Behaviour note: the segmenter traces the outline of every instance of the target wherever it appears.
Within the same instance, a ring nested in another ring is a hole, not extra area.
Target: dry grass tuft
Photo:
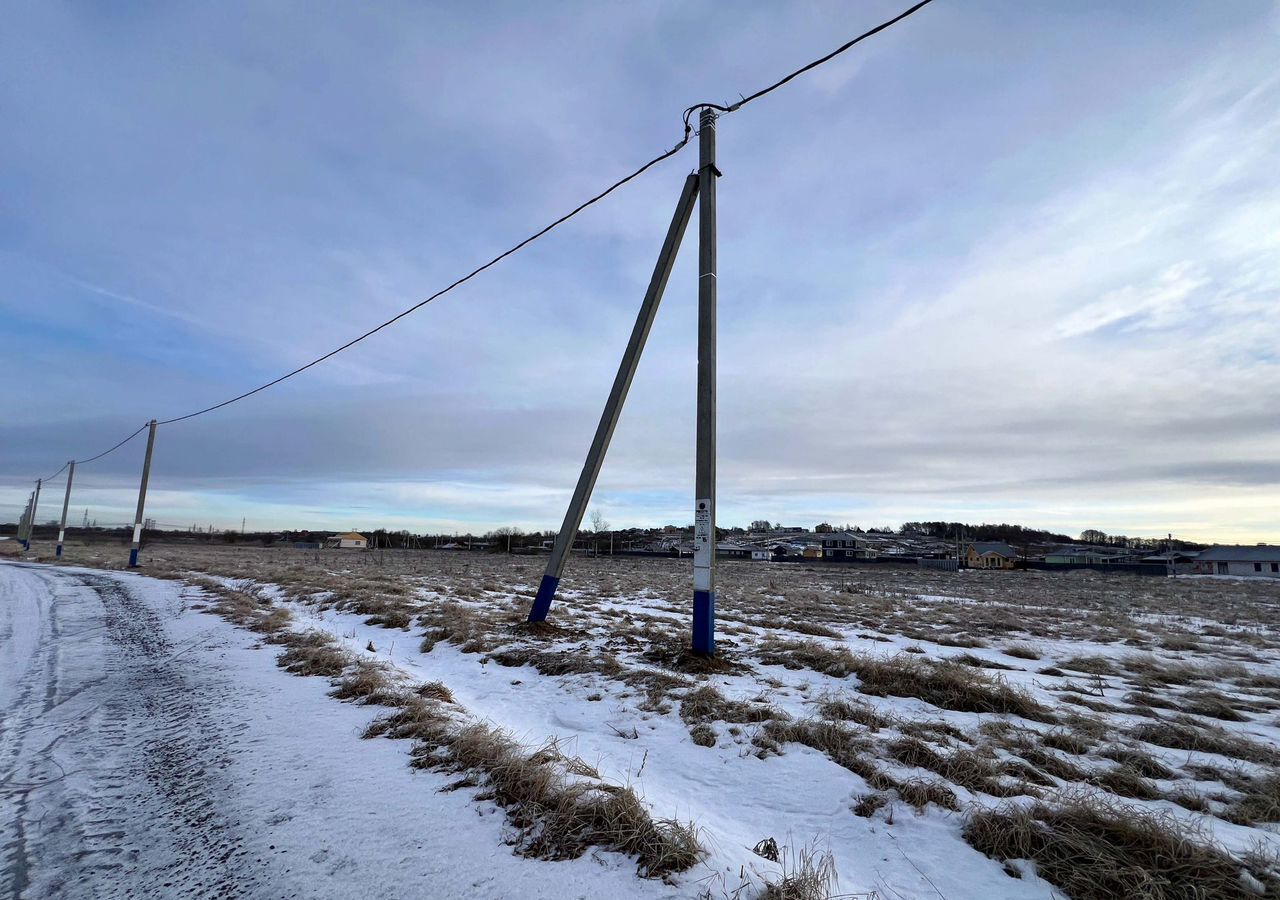
[[[1027,644],[1015,644],[1004,648],[1003,652],[1007,655],[1016,658],[1027,660],[1038,660],[1042,657],[1040,651],[1036,648]]]
[[[1176,778],[1176,773],[1161,763],[1152,755],[1142,750],[1130,747],[1116,745],[1107,747],[1100,751],[1099,755],[1104,758],[1112,760],[1128,768],[1142,777],[1165,780]]]
[[[812,848],[803,848],[791,859],[788,848],[783,847],[781,859],[782,872],[779,879],[767,883],[763,892],[759,896],[759,900],[827,900],[832,897],[838,883],[838,877],[833,857],[828,853],[818,851]]]
[[[437,703],[413,697],[404,707],[369,725],[364,737],[412,738],[417,741],[412,754],[414,766],[463,773],[463,784],[480,783],[489,797],[508,811],[510,819],[522,832],[517,852],[540,859],[574,859],[594,845],[637,857],[641,875],[658,878],[692,867],[704,854],[693,825],[672,820],[654,820],[631,789],[599,782],[598,772],[578,759],[564,755],[554,741],[532,752],[501,729],[482,723],[460,724]]]
[[[788,743],[799,743],[826,754],[833,762],[857,774],[878,790],[885,790],[893,787],[893,782],[883,775],[873,762],[862,755],[872,748],[871,741],[852,728],[842,723],[808,719],[785,722],[769,722],[756,738],[757,744],[765,746],[778,746]]]
[[[1219,692],[1211,690],[1197,690],[1187,692],[1184,696],[1185,701],[1182,708],[1185,712],[1218,720],[1238,722],[1248,721],[1248,717],[1242,714],[1229,698]]]
[[[1272,775],[1250,780],[1243,788],[1243,796],[1230,804],[1222,816],[1235,824],[1249,825],[1280,822],[1280,775]]]
[[[857,816],[864,818],[871,818],[875,813],[889,804],[890,798],[886,793],[875,792],[861,796],[852,807],[852,812]]]
[[[844,636],[841,632],[831,627],[814,622],[791,619],[783,623],[782,628],[806,635],[841,640]]]
[[[1095,656],[1077,656],[1057,663],[1060,669],[1102,676],[1115,674],[1116,670],[1112,661],[1106,657],[1093,655]]]
[[[895,782],[895,788],[901,800],[921,813],[930,803],[951,811],[960,811],[960,804],[953,791],[942,781],[926,778],[913,778]]]
[[[979,668],[1008,671],[1023,671],[1018,667],[987,659],[968,653],[948,658],[950,662],[957,663],[975,668]]]
[[[406,691],[392,684],[387,676],[388,668],[385,664],[365,659],[360,659],[355,662],[353,669],[337,679],[334,689],[329,694],[334,698],[363,704],[399,707],[406,701]]]
[[[290,673],[302,676],[316,675],[336,678],[357,661],[354,656],[340,647],[328,633],[320,631],[301,632],[280,632],[271,638],[272,643],[282,644],[288,648],[277,658],[277,665]]]
[[[689,732],[691,740],[696,745],[709,748],[716,746],[718,737],[715,729],[706,723],[699,723],[689,727]]]
[[[483,615],[476,608],[451,600],[425,610],[421,616],[421,621],[426,627],[420,650],[425,653],[430,652],[438,642],[447,642],[458,645],[463,652],[483,652],[494,647],[494,636],[498,623],[490,616]]]
[[[778,664],[790,669],[807,668],[838,678],[856,675],[860,681],[859,690],[869,695],[914,697],[942,708],[966,712],[1007,713],[1045,722],[1055,721],[1052,713],[1025,692],[996,677],[973,671],[970,667],[950,661],[935,661],[902,655],[886,659],[826,646],[815,642],[769,641],[761,645],[757,655],[764,664]]]
[[[1083,795],[1063,798],[1061,805],[1009,806],[970,813],[962,834],[974,848],[997,860],[1033,860],[1038,874],[1075,900],[1254,900],[1257,894],[1242,875],[1246,865],[1173,817]],[[1280,882],[1262,869],[1250,873],[1270,890],[1280,889]]]
[[[1146,800],[1160,799],[1164,794],[1133,769],[1124,764],[1092,775],[1090,782],[1118,796]]]
[[[859,689],[866,694],[915,697],[940,708],[966,712],[1013,714],[1039,721],[1050,722],[1054,720],[1053,714],[1025,692],[996,677],[973,671],[969,667],[945,661],[937,662],[912,657],[898,656],[886,661],[865,656],[859,662]]]
[[[1041,739],[1044,745],[1051,748],[1075,755],[1084,755],[1092,748],[1093,742],[1087,737],[1074,730],[1060,729],[1054,729],[1045,734]]]
[[[724,721],[730,723],[761,723],[773,720],[787,719],[786,713],[766,703],[731,700],[723,695],[714,686],[704,685],[687,692],[681,700],[680,717],[687,724],[709,723],[715,721]]]
[[[415,689],[414,693],[419,697],[444,703],[454,704],[454,698],[450,689],[440,681],[433,681],[431,682],[425,682]]]
[[[614,655],[604,652],[592,653],[584,649],[574,650],[544,651],[532,648],[503,649],[492,653],[489,657],[503,666],[514,667],[532,664],[541,674],[554,676],[596,673],[615,678],[623,674],[625,669]]]
[[[1214,753],[1236,759],[1265,764],[1275,764],[1280,756],[1274,748],[1256,742],[1214,726],[1203,726],[1194,720],[1175,719],[1140,724],[1130,732],[1135,739],[1174,749]]]
[[[841,696],[832,696],[819,700],[818,711],[822,718],[837,721],[850,721],[855,722],[874,732],[892,726],[893,720],[877,711],[873,706],[865,701]]]

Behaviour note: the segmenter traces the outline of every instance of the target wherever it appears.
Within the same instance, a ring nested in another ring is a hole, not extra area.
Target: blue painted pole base
[[[540,585],[528,618],[528,622],[533,623],[545,621],[556,592],[560,578],[550,575],[544,575]]]
[[[692,652],[699,655],[714,656],[715,652],[715,593],[710,591],[694,590],[692,645]]]
[[[60,558],[63,553],[63,547],[60,543],[56,548],[56,552],[55,554],[56,558]]]
[[[24,551],[29,551],[30,547],[30,540],[26,538],[23,542],[23,547]]]
[[[131,568],[137,568],[138,553],[140,552],[136,549],[130,549],[129,566]]]

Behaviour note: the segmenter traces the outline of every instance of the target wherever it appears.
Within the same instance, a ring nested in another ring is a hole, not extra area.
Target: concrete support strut
[[[63,505],[57,540],[55,557],[60,558],[63,553],[66,525],[75,470],[75,461],[68,461],[68,472]]]
[[[720,173],[716,166],[715,128],[716,116],[713,110],[704,107],[700,112],[699,214],[698,350],[697,373],[696,448],[695,491],[692,653],[712,657],[715,651],[715,590],[714,577],[716,546],[715,514],[716,460],[716,336],[717,314],[717,251],[716,180]]]
[[[157,422],[153,419],[149,424],[149,432],[140,485],[128,567],[136,569],[144,522],[145,502],[157,426]]]
[[[528,618],[530,623],[545,622],[568,557],[579,529],[660,303],[699,192],[699,178],[692,173],[686,180],[618,371],[561,527],[556,537],[550,558]]]

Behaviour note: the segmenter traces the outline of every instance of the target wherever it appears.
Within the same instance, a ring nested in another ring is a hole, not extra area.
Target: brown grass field
[[[953,815],[972,849],[1004,864],[1011,878],[1030,860],[1040,876],[1074,899],[1273,897],[1280,889],[1275,853],[1280,800],[1280,583],[1048,572],[942,572],[906,567],[723,562],[717,572],[718,658],[711,662],[688,655],[690,568],[687,559],[573,558],[548,625],[530,629],[524,621],[546,558],[472,553],[315,551],[152,544],[143,553],[146,574],[203,584],[217,612],[283,646],[282,668],[332,679],[336,699],[387,707],[368,734],[415,740],[414,764],[451,771],[503,806],[526,835],[520,852],[553,859],[602,845],[634,855],[642,875],[661,876],[693,867],[704,852],[695,825],[650,816],[628,788],[610,785],[556,743],[524,746],[498,724],[474,722],[454,701],[449,683],[406,684],[392,672],[295,621],[301,610],[334,610],[413,644],[429,658],[445,646],[475,663],[557,680],[589,702],[607,694],[643,720],[677,720],[700,751],[767,760],[803,746],[824,755],[862,789],[849,814],[887,823],[906,812]],[[768,896],[826,896],[832,882],[820,854],[791,853],[801,864],[770,885]],[[118,547],[71,545],[66,563],[118,569],[127,554]]]

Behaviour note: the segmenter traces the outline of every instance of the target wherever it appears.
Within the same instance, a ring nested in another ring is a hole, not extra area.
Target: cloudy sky
[[[1280,7],[1270,0],[1041,3],[939,0],[912,19],[720,122],[719,520],[878,525],[934,517],[1209,540],[1280,541],[1280,68]],[[279,375],[428,295],[678,140],[683,107],[747,94],[898,11],[906,2],[672,3],[35,3],[10,5],[0,36],[0,406],[0,520],[14,521],[34,478],[107,448],[147,419],[184,415]],[[162,523],[471,530],[557,527],[695,148],[691,147],[524,252],[336,359],[234,407],[159,430],[148,512]],[[592,503],[617,527],[692,520],[697,251],[691,228]],[[130,519],[143,447],[141,438],[78,473],[72,518]],[[54,516],[62,491],[53,485],[41,515]]]

